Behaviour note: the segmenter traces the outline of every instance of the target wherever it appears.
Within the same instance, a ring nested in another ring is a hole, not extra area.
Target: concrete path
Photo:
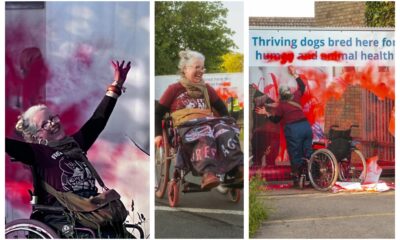
[[[303,190],[299,190],[291,189],[270,191],[260,197],[270,210],[270,215],[267,221],[263,223],[256,235],[255,238],[304,238],[308,239],[313,238],[395,238],[395,191],[391,191],[380,193],[339,193],[319,192],[311,188]]]
[[[181,194],[179,205],[174,208],[170,208],[168,204],[167,196],[162,199],[156,199],[155,214],[155,238],[168,238],[177,239],[181,238],[192,239],[206,238],[213,239],[219,238],[238,239],[242,239],[244,235],[243,230],[244,213],[243,208],[243,192],[239,203],[234,203],[229,200],[228,196],[220,193],[215,189],[210,192]],[[193,182],[198,182],[200,178],[193,178],[189,176],[187,179]]]

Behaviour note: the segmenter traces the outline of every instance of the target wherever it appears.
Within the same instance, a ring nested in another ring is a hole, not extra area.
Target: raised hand
[[[129,61],[124,67],[125,61],[123,60],[120,64],[119,61],[112,61],[112,63],[114,70],[114,81],[117,82],[118,85],[121,86],[123,85],[126,79],[126,78],[131,66],[131,62]]]

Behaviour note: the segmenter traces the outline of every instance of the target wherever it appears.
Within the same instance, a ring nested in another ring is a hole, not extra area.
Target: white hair
[[[35,105],[29,108],[18,117],[18,120],[15,126],[15,128],[23,137],[27,142],[35,142],[36,138],[36,134],[38,130],[38,128],[34,122],[33,121],[33,116],[38,112],[49,108],[45,105],[41,104],[37,105]]]
[[[285,86],[280,86],[279,89],[279,95],[281,100],[285,101],[292,100],[293,96],[293,94],[292,94],[289,86],[287,86],[283,85]]]
[[[194,51],[187,49],[188,50],[180,51],[179,54],[180,59],[178,67],[180,74],[183,75],[183,71],[185,67],[190,65],[193,61],[194,60],[198,59],[204,62],[205,61],[205,57],[202,53],[195,51]]]

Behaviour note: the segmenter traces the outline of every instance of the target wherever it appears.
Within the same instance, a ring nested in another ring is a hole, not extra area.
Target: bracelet
[[[118,95],[119,97],[122,93],[121,88],[118,86],[113,85],[109,85],[107,89],[107,91],[110,91]]]
[[[121,89],[124,94],[126,91],[126,87],[125,87],[116,80],[114,80],[112,84],[110,85],[115,86]]]
[[[107,91],[106,94],[106,96],[113,97],[111,98],[118,99],[119,95],[118,95],[112,91]]]

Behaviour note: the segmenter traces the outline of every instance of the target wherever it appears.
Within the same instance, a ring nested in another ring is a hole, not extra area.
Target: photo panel
[[[41,234],[59,238],[114,238],[149,237],[150,232],[149,173],[149,120],[149,95],[150,67],[149,22],[150,2],[5,2],[5,134],[6,138],[5,181],[5,206],[6,238],[37,238]],[[28,224],[27,230],[18,230],[21,224]],[[81,212],[97,212],[95,216]]]
[[[394,238],[395,167],[395,73],[394,2],[314,2],[314,16],[279,17],[259,16],[250,16],[249,37],[249,161],[250,186],[249,193],[249,236],[255,238]],[[368,231],[378,221],[385,222],[385,226],[374,232]]]
[[[172,1],[164,2],[155,1],[155,8],[155,146],[155,173],[156,177],[155,190],[155,238],[243,238],[243,223],[244,219],[243,196],[243,146],[245,129],[243,115],[244,110],[243,71],[243,2]]]

